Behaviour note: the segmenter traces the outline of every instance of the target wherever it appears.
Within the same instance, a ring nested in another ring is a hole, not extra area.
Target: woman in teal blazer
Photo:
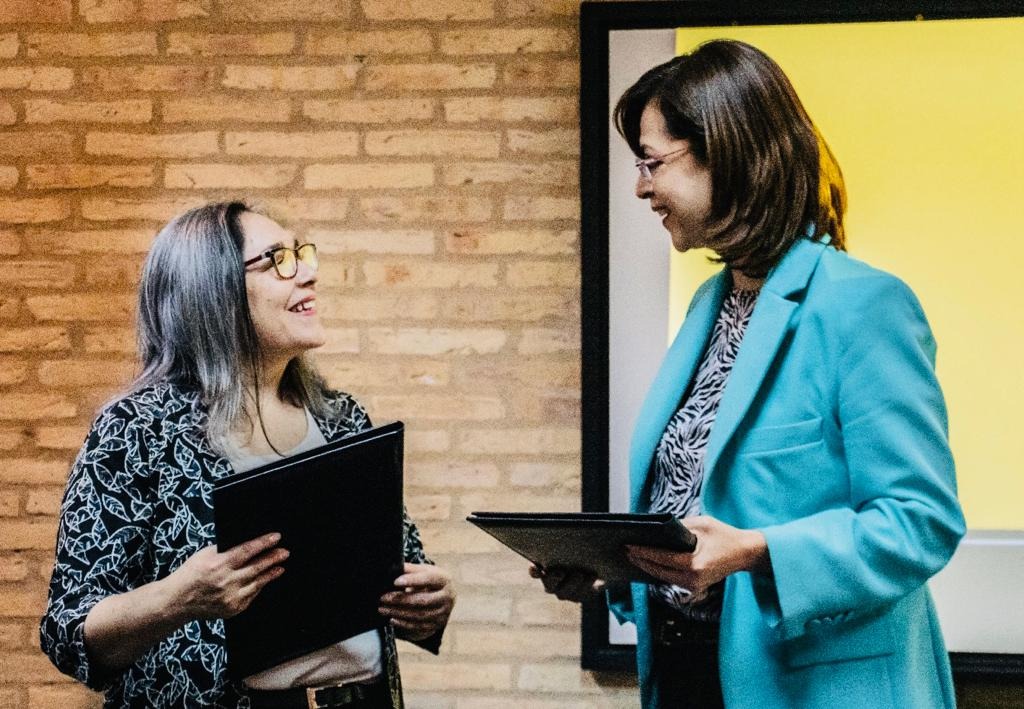
[[[669,585],[689,591],[694,605],[715,604],[720,700],[696,693],[701,651],[670,654],[666,627],[682,636],[703,634],[693,612],[674,622],[646,583],[610,593],[614,613],[637,624],[642,703],[645,709],[724,705],[730,709],[917,709],[955,706],[949,661],[926,581],[946,564],[966,529],[956,495],[943,398],[934,371],[935,344],[920,305],[905,283],[844,254],[842,219],[845,197],[838,166],[778,66],[759,50],[738,42],[716,40],[650,71],[623,95],[616,110],[617,125],[638,156],[638,193],[659,214],[676,250],[710,246],[726,267],[699,288],[638,416],[630,454],[631,510],[650,511],[658,482],[658,459],[677,417],[695,399],[715,398],[703,436],[692,439],[700,515],[684,519],[699,539],[693,555],[648,548],[631,548],[632,563]],[[756,299],[732,336],[720,341],[724,302],[741,290]],[[548,571],[545,586],[562,597],[579,598],[593,580]],[[713,357],[729,365],[715,375]]]

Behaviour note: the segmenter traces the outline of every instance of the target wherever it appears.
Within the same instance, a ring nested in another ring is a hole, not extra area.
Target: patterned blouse
[[[653,512],[669,512],[678,518],[702,514],[700,495],[704,472],[704,457],[720,401],[760,291],[733,289],[726,297],[712,331],[709,343],[689,392],[679,409],[669,422],[656,450],[649,510]],[[717,621],[720,615],[723,587],[721,583],[711,588],[705,598],[693,600],[688,590],[669,584],[652,585],[649,590],[653,598],[669,605],[688,617],[698,620]]]
[[[105,672],[87,655],[83,633],[86,615],[102,599],[166,577],[195,552],[215,542],[212,499],[213,481],[234,472],[227,460],[213,449],[205,434],[207,416],[197,394],[169,382],[139,390],[106,407],[96,419],[70,473],[63,501],[47,609],[41,623],[41,646],[59,670],[106,694],[105,707],[157,708],[161,707],[249,709],[245,687],[227,679],[223,620],[194,620],[175,630],[123,671]],[[328,442],[371,427],[366,411],[348,394],[327,392],[332,415],[315,421]],[[382,630],[383,659],[395,708],[402,706],[393,631],[389,625]],[[428,563],[415,524],[405,516],[405,559],[412,563]],[[418,644],[435,653],[440,643],[440,633]]]

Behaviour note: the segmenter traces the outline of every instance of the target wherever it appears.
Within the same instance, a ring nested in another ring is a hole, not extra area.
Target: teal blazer
[[[771,273],[764,284],[729,379],[706,450],[702,500],[705,513],[737,527],[764,532],[774,574],[737,573],[726,579],[719,657],[724,698],[727,709],[886,709],[934,709],[955,707],[949,660],[926,581],[948,562],[965,531],[948,443],[946,408],[934,371],[935,343],[919,303],[905,283],[821,243],[801,238]],[[644,511],[648,502],[652,458],[658,442],[695,373],[731,280],[725,269],[700,287],[639,413],[630,451],[631,510]],[[645,709],[669,709],[658,702],[658,678],[653,675],[646,585],[634,584],[630,592],[609,598],[616,615],[636,623],[642,703]]]

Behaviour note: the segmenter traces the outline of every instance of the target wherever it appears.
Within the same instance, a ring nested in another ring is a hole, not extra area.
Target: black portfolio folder
[[[657,547],[692,553],[697,538],[672,514],[578,513],[531,513],[473,512],[466,519],[527,559],[543,567],[563,567],[585,570],[608,582],[640,581],[651,582],[655,580],[627,561],[624,546],[631,545]]]
[[[290,550],[283,575],[268,584],[245,611],[225,621],[229,676],[239,679],[385,624],[377,611],[380,597],[403,571],[403,504],[402,500],[403,424],[398,422],[356,434],[316,449],[216,481],[213,495],[218,550],[223,551],[249,539],[271,532],[281,533],[280,547]]]

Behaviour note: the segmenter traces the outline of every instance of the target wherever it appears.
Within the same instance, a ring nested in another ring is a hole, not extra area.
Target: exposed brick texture
[[[57,673],[37,648],[37,616],[44,603],[63,484],[96,409],[128,383],[137,369],[133,321],[141,262],[157,229],[176,213],[209,200],[250,196],[319,245],[322,258],[319,289],[329,342],[316,357],[328,381],[359,396],[377,421],[406,420],[406,500],[432,555],[454,575],[460,598],[439,658],[401,644],[404,682],[409,709],[622,709],[639,706],[634,679],[580,671],[578,609],[543,594],[521,560],[463,521],[474,508],[578,509],[580,492],[578,4],[577,0],[5,0],[0,3],[0,709],[97,709],[100,697]],[[999,687],[960,696],[962,706],[1015,706],[1011,693]]]
[[[466,0],[14,0],[0,11],[0,396],[0,707],[99,707],[98,696],[60,676],[35,649],[35,618],[42,606],[64,480],[97,407],[127,384],[137,369],[133,321],[140,265],[158,227],[180,211],[218,197],[251,196],[321,247],[321,306],[329,336],[317,359],[329,381],[358,395],[378,421],[401,418],[408,423],[406,500],[434,557],[454,574],[460,598],[440,658],[403,646],[404,683],[410,707],[568,706],[629,707],[637,702],[631,687],[602,687],[576,665],[578,613],[543,595],[518,558],[463,521],[474,506],[579,507],[578,214],[576,5]],[[538,658],[558,657],[557,672],[542,675]]]

